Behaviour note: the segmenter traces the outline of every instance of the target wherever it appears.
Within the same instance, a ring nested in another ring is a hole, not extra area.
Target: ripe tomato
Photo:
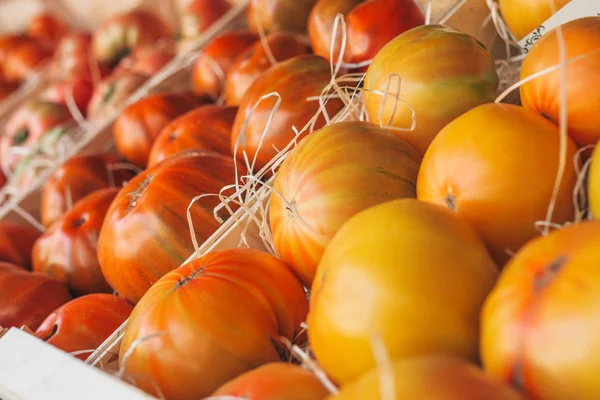
[[[26,326],[35,331],[46,317],[57,308],[71,299],[67,285],[43,274],[34,272],[30,272],[12,264],[6,263],[0,263],[0,326],[7,328]]]
[[[270,201],[269,216],[275,250],[281,259],[291,267],[306,286],[310,287],[319,262],[325,249],[339,228],[355,214],[377,204],[403,197],[416,197],[415,187],[421,159],[417,151],[401,139],[386,130],[365,122],[343,122],[330,125],[312,134],[301,142],[283,163],[276,177]]]
[[[247,12],[247,21],[249,26],[252,31],[258,33],[261,27],[267,33],[283,31],[288,31],[302,33],[307,32],[307,23],[310,11],[317,2],[317,0],[251,0]]]
[[[90,78],[80,75],[75,75],[65,80],[56,82],[52,84],[39,95],[41,99],[60,104],[67,105],[70,96],[80,112],[85,116],[90,101],[94,91],[94,86]]]
[[[149,377],[137,381],[138,386],[151,393],[158,387],[165,397],[173,400],[207,397],[222,385],[241,374],[266,363],[279,361],[284,349],[280,336],[292,341],[300,330],[300,325],[306,316],[308,306],[303,288],[285,264],[267,253],[252,249],[231,249],[212,252],[169,273],[152,286],[133,311],[120,347],[120,365],[126,374]],[[157,333],[154,338],[133,345],[137,340]],[[124,355],[129,352],[130,356],[125,360]],[[180,352],[185,348],[185,356]]]
[[[329,392],[314,373],[295,365],[282,362],[273,362],[262,366],[241,375],[225,384],[214,393],[213,397],[224,396],[254,400],[323,400],[328,396]]]
[[[515,252],[527,241],[539,234],[535,224],[545,219],[552,196],[559,165],[559,133],[556,126],[536,114],[521,107],[507,104],[488,104],[473,109],[446,126],[434,140],[423,160],[417,184],[418,199],[441,205],[454,211],[471,223],[478,230],[498,264],[502,267],[510,257],[507,251]],[[576,151],[575,145],[569,139],[565,172],[555,205],[552,222],[561,224],[572,219],[574,214],[573,192],[577,178],[573,166],[573,158]],[[482,141],[482,131],[486,139]]]
[[[61,20],[49,13],[41,13],[33,18],[30,22],[27,31],[28,36],[43,41],[54,43],[58,42],[68,31],[69,27]]]
[[[230,143],[231,132],[238,107],[224,106],[213,106],[209,105],[197,108],[175,119],[163,128],[153,145],[149,156],[148,167],[151,167],[167,158],[187,150],[195,150],[214,151],[226,155],[231,155]]]
[[[123,74],[112,74],[102,81],[100,84],[96,86],[92,97],[89,102],[87,112],[88,118],[92,120],[99,120],[105,118],[113,113],[148,79],[148,76],[135,73],[127,73]]]
[[[240,104],[244,96],[252,84],[259,76],[273,65],[266,52],[265,47],[261,41],[257,41],[238,56],[230,67],[226,79],[225,87],[226,99],[227,104],[232,105],[236,105]],[[305,37],[296,34],[285,32],[270,34],[266,38],[268,48],[276,61],[281,62],[303,54],[308,54],[312,51]]]
[[[51,75],[57,79],[64,79],[74,75],[79,75],[83,74],[87,76],[91,77],[91,65],[96,62],[91,55],[91,34],[80,32],[69,32],[59,42],[54,53],[51,65]]]
[[[569,134],[579,145],[587,145],[596,144],[600,138],[600,114],[598,110],[600,106],[600,93],[589,89],[600,83],[600,77],[596,73],[600,60],[600,54],[597,50],[600,45],[600,16],[577,19],[562,25],[562,29],[566,51],[566,59],[569,63],[566,67],[566,94]],[[521,98],[524,107],[533,110],[559,125],[561,102],[561,71],[557,70],[538,77],[524,84],[521,88]],[[560,49],[558,41],[557,31],[553,30],[541,38],[528,53],[523,63],[521,74],[522,80],[526,78],[560,63]]]
[[[36,240],[37,240],[41,233],[29,225],[7,221],[0,221],[0,262],[4,262],[16,265],[27,269],[31,269],[32,259],[32,249]]]
[[[99,233],[107,211],[112,202],[119,192],[119,188],[107,188],[98,190],[82,198],[55,223],[37,240],[33,249],[33,269],[64,282],[68,284],[72,291],[78,295],[103,292],[108,293],[113,292],[101,272],[97,254],[97,245]]]
[[[600,281],[596,266],[600,261],[600,252],[597,244],[600,239],[600,221],[589,221],[553,232],[546,236],[535,239],[522,248],[505,268],[498,283],[486,301],[482,314],[482,339],[481,352],[483,364],[488,373],[513,385],[529,399],[565,400],[570,399],[594,399],[600,397],[600,383],[593,372],[593,367],[600,356],[600,339],[593,333],[600,329],[597,313],[600,302]],[[564,340],[567,331],[569,340]]]
[[[390,370],[393,386],[392,394],[398,399],[444,400],[525,400],[516,390],[485,374],[476,366],[459,359],[441,354],[434,354],[418,357],[411,357],[400,360],[393,360],[390,366]],[[382,370],[372,370],[356,381],[343,386],[337,395],[332,396],[329,400],[356,400],[372,398],[383,398],[384,390],[382,378]]]
[[[46,62],[52,57],[52,49],[38,42],[32,41],[26,41],[14,47],[7,55],[2,65],[4,77],[8,82],[21,82],[28,78]]]
[[[163,38],[169,38],[173,36],[171,30],[166,23],[153,13],[139,9],[117,15],[103,23],[96,31],[93,36],[92,46],[92,50],[95,57],[100,63],[105,63],[113,67],[117,65],[122,59],[139,47],[150,45]]]
[[[112,204],[107,214],[98,242],[98,254],[102,271],[109,284],[122,296],[133,303],[137,303],[147,290],[162,276],[181,265],[194,251],[186,216],[189,205],[194,197],[203,194],[217,194],[226,185],[234,183],[235,178],[233,158],[211,153],[202,153],[190,152],[173,157],[145,171],[129,182],[122,190]],[[220,201],[212,196],[196,202],[190,210],[196,236],[199,242],[206,240],[219,226],[213,215],[213,209]]]
[[[308,319],[308,335],[312,350],[322,368],[335,380],[343,386],[355,380],[376,366],[373,350],[373,340],[380,338],[391,360],[432,353],[443,353],[474,361],[478,359],[479,315],[483,302],[495,283],[498,271],[483,243],[471,226],[453,213],[441,207],[411,199],[402,199],[381,204],[357,214],[342,226],[328,246],[319,265],[312,289]],[[348,349],[352,349],[352,357],[346,357]]]
[[[231,2],[227,0],[192,0],[187,5],[181,18],[181,26],[180,34],[183,39],[193,39],[198,37],[208,29],[232,8]]]
[[[499,0],[500,10],[503,18],[511,32],[517,40],[523,39],[546,21],[555,13],[572,0],[529,0],[525,2],[518,0]]]
[[[136,48],[130,55],[122,59],[112,74],[136,73],[151,76],[158,72],[170,61],[175,57],[175,47],[173,42],[165,39],[163,43]]]
[[[255,173],[264,166],[276,155],[278,151],[286,147],[296,136],[292,126],[300,130],[319,112],[319,102],[307,98],[320,95],[322,91],[331,81],[331,73],[328,61],[318,56],[310,55],[296,57],[286,61],[279,63],[266,71],[254,82],[245,95],[240,105],[233,128],[231,147],[236,156],[242,158],[243,150],[247,153],[250,163],[256,157]],[[276,103],[276,98],[272,97],[262,101],[250,116],[251,111],[255,107],[262,96],[276,91],[281,97],[281,103],[260,146],[261,138],[270,114]],[[327,102],[326,109],[330,116],[334,115],[344,106],[341,101],[334,99]],[[313,129],[318,129],[326,123],[325,119],[321,115],[316,121]],[[236,153],[236,144],[244,126],[243,138],[240,142]],[[308,134],[308,130],[294,140],[299,141]]]
[[[225,89],[225,79],[228,74],[230,68],[236,58],[249,47],[259,40],[258,35],[247,31],[233,31],[224,33],[216,37],[201,50],[197,59],[194,64],[192,72],[193,83],[195,92],[199,95],[209,96],[216,101]]]
[[[398,36],[383,47],[375,57],[366,74],[364,85],[364,97],[366,110],[370,121],[380,125],[408,129],[395,132],[424,154],[432,140],[444,126],[465,112],[481,104],[494,101],[499,81],[493,57],[477,40],[470,36],[447,27],[436,25],[427,25],[412,29]],[[416,125],[414,130],[410,131],[413,120],[413,109],[416,115]],[[398,90],[401,98],[408,106],[394,98]],[[381,94],[388,93],[387,97]]]
[[[424,17],[415,0],[319,0],[311,12],[308,23],[308,30],[315,53],[325,58],[330,59],[334,22],[337,14],[343,14],[346,22],[347,45],[344,54],[344,60],[349,63],[358,63],[373,59],[383,46],[400,34],[412,28],[424,24]],[[341,28],[338,30],[334,50],[334,61],[338,60],[341,41]]]
[[[162,129],[175,118],[201,105],[203,101],[190,92],[164,93],[150,95],[126,107],[114,123],[113,132],[116,148],[126,159],[142,168],[146,167],[152,145]]]
[[[35,332],[35,336],[49,344],[69,353],[79,352],[75,356],[83,361],[112,334],[129,316],[134,308],[124,299],[108,294],[90,294],[70,301],[59,308],[47,317]]]
[[[41,216],[41,221],[44,226],[49,227],[63,215],[73,204],[94,191],[110,187],[120,187],[123,182],[133,177],[134,173],[128,170],[116,167],[121,161],[118,156],[111,153],[102,153],[76,156],[66,161],[63,165],[56,169],[48,179],[42,191],[40,212]]]

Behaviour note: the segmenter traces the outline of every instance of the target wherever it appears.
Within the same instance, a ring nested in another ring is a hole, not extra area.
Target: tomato
[[[61,166],[56,169],[46,182],[41,195],[41,204],[40,209],[41,221],[44,226],[49,227],[56,221],[78,201],[94,191],[110,187],[120,187],[123,182],[129,179],[134,175],[131,171],[117,167],[121,161],[118,156],[111,153],[102,153],[76,156],[68,160]]]
[[[64,79],[74,74],[78,75],[84,72],[91,77],[91,72],[90,65],[96,61],[90,56],[91,48],[91,34],[80,32],[68,32],[59,42],[54,53],[51,65],[51,74],[58,79]]]
[[[37,329],[46,317],[57,308],[71,299],[67,285],[40,273],[32,273],[10,263],[0,263],[0,326],[7,328],[26,326],[33,330]]]
[[[277,400],[281,399],[292,400],[321,400],[326,398],[329,393],[314,373],[295,365],[282,362],[273,362],[262,366],[241,375],[219,388],[212,396],[227,396],[252,400]]]
[[[489,374],[514,385],[528,398],[553,400],[572,399],[595,399],[600,397],[600,385],[593,371],[599,357],[600,341],[595,333],[600,327],[597,316],[597,310],[600,303],[600,280],[596,268],[600,259],[597,243],[600,238],[600,221],[589,221],[555,231],[546,236],[535,239],[522,248],[505,268],[498,283],[486,301],[482,315],[482,339],[481,353],[484,366]]]
[[[51,129],[60,125],[68,123],[72,121],[72,117],[66,105],[44,100],[31,100],[19,108],[12,114],[5,127],[4,135],[0,137],[0,153],[3,160],[10,168],[14,168],[23,155],[11,154],[12,149],[15,147],[32,148],[40,139],[45,134]]]
[[[317,2],[317,0],[250,0],[247,13],[247,21],[249,26],[252,31],[258,33],[261,28],[268,33],[279,31],[288,31],[302,33],[307,32],[307,23],[310,11]]]
[[[197,108],[175,119],[163,128],[153,145],[148,160],[148,166],[151,167],[167,158],[187,150],[195,150],[214,151],[226,155],[231,155],[230,142],[231,132],[238,107],[224,106],[213,106],[209,105]]]
[[[174,400],[204,398],[227,382],[243,373],[267,363],[278,361],[285,351],[280,336],[292,341],[299,331],[301,323],[306,316],[308,306],[304,291],[285,264],[267,253],[252,249],[237,249],[211,252],[169,273],[154,284],[134,309],[121,344],[119,361],[125,375],[144,376],[149,379],[137,380],[137,385],[148,392],[156,390],[155,384],[166,398]],[[138,340],[154,334],[159,335],[142,342]],[[130,357],[124,357],[129,351]]]
[[[412,29],[398,36],[383,47],[375,57],[366,74],[364,85],[364,97],[366,110],[370,121],[385,126],[389,125],[408,130],[395,132],[424,154],[432,140],[444,126],[467,111],[481,104],[494,101],[499,81],[493,57],[482,44],[472,37],[449,28],[437,25],[427,25]],[[410,131],[413,120],[412,108],[416,116],[416,125],[414,130]],[[406,102],[407,106],[393,98],[399,89],[401,101]],[[385,98],[379,93],[389,93]],[[400,89],[398,78],[401,77]]]
[[[312,55],[301,56],[279,63],[266,71],[253,83],[242,100],[233,126],[231,147],[236,156],[241,158],[245,150],[251,163],[256,157],[255,173],[263,167],[281,150],[285,148],[296,136],[292,126],[300,130],[319,112],[319,102],[307,98],[314,96],[319,96],[323,89],[331,82],[331,73],[329,63],[321,57]],[[251,111],[257,104],[260,97],[276,91],[281,97],[281,102],[274,116],[269,129],[260,145],[264,129],[277,100],[274,96],[261,101],[250,116]],[[327,102],[326,109],[331,117],[342,108],[343,104],[338,100],[334,99]],[[318,129],[324,125],[326,120],[320,115],[313,128]],[[243,137],[236,152],[236,144],[241,133],[244,128]],[[307,130],[295,140],[300,140],[309,133]]]
[[[343,14],[346,22],[347,45],[344,54],[344,61],[351,63],[359,63],[373,59],[380,49],[386,44],[400,34],[412,28],[424,24],[424,17],[417,3],[413,0],[319,0],[311,12],[308,23],[308,30],[315,53],[325,58],[330,59],[334,22],[337,14]],[[333,61],[337,62],[339,57],[342,34],[341,26],[339,25],[333,55]]]
[[[517,106],[506,104],[488,104],[473,109],[446,126],[434,141],[423,160],[417,184],[418,199],[442,205],[454,211],[471,223],[479,232],[499,265],[504,265],[509,258],[508,250],[515,252],[527,241],[539,234],[535,226],[536,222],[545,220],[553,192],[559,165],[559,129],[548,121],[532,112]],[[567,143],[567,155],[565,171],[555,205],[552,222],[561,224],[572,219],[574,215],[573,192],[577,178],[573,166],[573,158],[576,151],[575,146],[570,139]]]
[[[52,49],[40,43],[28,41],[20,44],[11,50],[7,55],[2,66],[5,79],[10,82],[21,82],[28,78],[34,73],[46,62],[52,57]]]
[[[110,75],[98,85],[95,88],[93,95],[89,102],[87,112],[88,118],[92,120],[97,120],[105,118],[113,113],[141,86],[146,82],[149,76],[135,73],[120,74]]]
[[[483,302],[495,283],[498,271],[481,240],[469,224],[450,211],[438,206],[411,199],[400,199],[375,206],[357,214],[342,226],[329,244],[320,262],[312,289],[308,319],[308,334],[312,350],[322,368],[343,387],[376,366],[373,350],[373,340],[379,338],[386,347],[390,359],[440,352],[475,361],[478,357],[479,315]],[[348,349],[352,349],[352,357],[346,357]]]
[[[64,282],[68,284],[72,291],[78,295],[103,292],[108,293],[112,292],[112,288],[108,285],[101,271],[97,255],[97,244],[99,233],[107,211],[112,202],[119,192],[119,188],[107,188],[98,190],[82,198],[55,223],[37,240],[33,249],[33,269]]]
[[[384,390],[384,382],[388,382],[393,390],[390,394],[398,399],[441,400],[525,400],[517,391],[493,378],[489,377],[475,366],[456,358],[440,354],[433,354],[424,356],[392,361],[389,372],[393,382],[383,381],[383,370],[372,370],[356,381],[344,386],[338,394],[329,398],[329,400],[362,400],[370,398],[383,398]]]
[[[187,219],[187,210],[193,198],[202,194],[217,194],[225,185],[234,184],[235,178],[233,158],[213,153],[201,153],[191,152],[173,157],[143,172],[125,186],[109,208],[98,242],[98,254],[102,271],[109,284],[122,296],[133,303],[137,303],[147,290],[162,276],[181,265],[194,251]],[[211,196],[196,202],[190,210],[196,237],[200,243],[209,238],[219,226],[213,215],[213,210],[219,202],[218,198]]]
[[[100,63],[105,63],[113,67],[117,65],[121,60],[137,48],[143,46],[150,45],[163,38],[169,38],[173,36],[171,30],[166,23],[153,13],[139,9],[118,15],[106,21],[98,28],[93,36],[92,46],[92,50],[95,57]]]
[[[137,48],[128,56],[122,59],[115,69],[113,74],[121,74],[131,72],[151,76],[157,73],[175,57],[175,47],[172,41],[164,41],[166,42]]]
[[[36,40],[24,34],[15,34],[11,35],[4,35],[0,36],[0,69],[3,69],[4,64],[6,60],[10,53],[14,52],[16,48],[23,44],[37,43]]]
[[[33,18],[29,23],[27,31],[28,36],[40,40],[50,42],[57,42],[68,32],[69,28],[64,22],[51,14],[47,13],[41,13]]]
[[[524,2],[520,0],[499,0],[501,14],[509,29],[516,39],[520,40],[526,37],[547,20],[555,13],[572,0],[531,0]]]
[[[0,262],[10,263],[27,269],[31,269],[32,259],[32,249],[36,240],[37,240],[41,233],[29,225],[7,221],[0,221]]]
[[[238,105],[242,102],[243,97],[253,83],[259,76],[273,65],[266,52],[265,47],[261,41],[257,41],[238,56],[230,67],[227,75],[225,84],[226,102],[230,105]],[[270,34],[265,39],[268,45],[268,48],[276,61],[281,62],[303,54],[309,54],[311,50],[309,45],[304,37],[296,34],[284,32]]]
[[[146,167],[152,145],[162,129],[175,118],[201,105],[202,101],[194,96],[190,91],[180,93],[163,93],[150,95],[126,107],[117,119],[113,127],[113,134],[117,150],[131,162],[142,168]]]
[[[600,44],[600,16],[577,19],[562,25],[562,29],[566,51],[566,59],[569,63],[566,68],[566,94],[569,134],[579,145],[587,145],[596,144],[600,138],[600,115],[597,110],[600,105],[600,94],[588,89],[596,84],[600,84],[600,78],[596,73],[600,60],[600,53],[596,52]],[[561,102],[561,71],[557,70],[531,80],[521,87],[521,97],[523,106],[540,114],[559,125]],[[557,31],[553,30],[541,38],[529,52],[524,60],[520,77],[524,79],[548,68],[560,64],[560,51],[558,40]],[[584,103],[580,100],[585,97]]]
[[[187,5],[181,18],[181,35],[182,39],[192,39],[198,37],[208,29],[232,8],[231,2],[227,0],[192,0]]]
[[[60,104],[67,105],[68,101],[67,99],[71,98],[80,112],[85,116],[90,101],[94,91],[94,86],[92,82],[89,78],[82,76],[72,76],[72,77],[52,84],[43,91],[40,95],[41,99]]]
[[[201,50],[197,59],[194,64],[192,72],[193,83],[195,92],[199,95],[208,95],[216,101],[225,89],[225,79],[234,60],[246,49],[259,40],[258,35],[245,31],[234,31],[225,33],[216,37]]]
[[[80,352],[80,354],[74,354],[77,358],[84,360],[110,336],[129,316],[134,308],[124,299],[108,294],[90,294],[70,301],[59,308],[47,317],[35,332],[35,336],[51,345],[69,353]]]
[[[290,265],[306,286],[310,287],[319,262],[326,247],[340,227],[356,213],[380,203],[404,197],[417,197],[415,188],[421,157],[417,151],[401,139],[378,126],[363,122],[341,122],[323,128],[303,140],[285,160],[276,176],[270,200],[269,217],[274,247],[281,259]]]

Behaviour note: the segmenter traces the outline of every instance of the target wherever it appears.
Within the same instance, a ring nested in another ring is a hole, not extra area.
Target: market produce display
[[[52,82],[15,109],[0,139],[0,161],[10,183],[19,170],[22,187],[32,180],[26,173],[90,131],[98,131],[81,153],[55,159],[31,218],[0,220],[0,341],[5,328],[17,327],[155,397],[170,400],[344,400],[419,399],[428,400],[592,400],[600,397],[594,368],[598,351],[595,272],[600,228],[600,150],[594,148],[600,138],[599,97],[593,89],[599,76],[600,15],[578,18],[544,31],[515,56],[515,40],[524,37],[570,1],[533,1],[518,12],[512,1],[483,2],[499,32],[497,47],[486,48],[479,37],[462,32],[460,24],[446,24],[461,7],[447,6],[443,16],[412,0],[250,0],[238,19],[208,38],[202,35],[240,4],[229,0],[192,0],[182,6],[177,27],[152,8],[131,9],[112,16],[94,32],[74,32],[65,24],[44,14],[32,22],[27,34],[0,37],[0,71],[15,84],[9,61],[11,46],[22,46],[24,60],[36,45],[46,48]],[[194,53],[183,50],[194,41],[202,44]],[[163,81],[140,87],[169,71]]]

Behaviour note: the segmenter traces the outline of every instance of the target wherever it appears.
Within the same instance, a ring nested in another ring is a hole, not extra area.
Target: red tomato
[[[0,326],[8,328],[26,326],[33,330],[37,329],[46,317],[57,308],[72,299],[66,284],[40,273],[32,273],[10,263],[0,263]]]
[[[175,47],[173,42],[164,39],[164,43],[160,43],[137,48],[128,56],[122,59],[112,74],[135,73],[151,76],[158,72],[170,61],[175,57]]]
[[[238,248],[210,253],[171,272],[155,283],[135,308],[129,321],[120,349],[120,364],[125,374],[148,377],[135,382],[143,389],[151,393],[156,391],[155,383],[166,398],[173,400],[205,398],[225,383],[241,374],[266,363],[278,361],[285,352],[280,336],[292,341],[300,330],[300,325],[306,317],[308,306],[304,290],[284,263],[267,253],[252,249]],[[154,338],[133,345],[135,341],[156,333]],[[130,351],[130,357],[124,357]]]
[[[51,14],[47,13],[43,13],[36,16],[30,21],[27,32],[28,35],[39,40],[50,42],[58,42],[69,30],[68,26],[62,21]]]
[[[193,67],[192,75],[194,88],[195,92],[200,95],[207,95],[216,100],[222,93],[225,89],[225,79],[234,60],[244,51],[253,44],[259,40],[258,35],[245,31],[235,31],[231,32],[227,32],[215,38],[202,49]]]
[[[92,64],[96,62],[91,53],[91,34],[80,32],[70,32],[65,35],[58,44],[54,54],[51,66],[51,74],[58,79],[64,79],[74,74],[77,75],[92,76],[91,70]]]
[[[36,242],[32,252],[34,270],[45,274],[68,284],[72,291],[78,295],[103,292],[109,293],[113,291],[106,281],[101,271],[97,255],[97,241],[104,218],[111,203],[119,192],[119,188],[107,188],[98,190],[82,198],[42,235]]]
[[[168,38],[172,37],[172,32],[165,22],[151,12],[140,10],[136,10],[117,15],[104,23],[96,31],[93,37],[92,46],[92,50],[97,60],[101,63],[105,63],[113,67],[117,65],[122,59],[139,47],[150,45],[163,38]]]
[[[241,375],[224,385],[215,392],[212,396],[227,396],[252,400],[322,400],[328,397],[329,392],[314,373],[295,365],[282,362],[274,362],[262,366]]]
[[[70,96],[80,112],[85,116],[90,101],[94,91],[94,86],[89,78],[82,76],[74,76],[65,80],[57,82],[48,87],[45,91],[41,93],[40,98],[52,102],[67,105],[67,100]]]
[[[187,150],[199,150],[214,151],[226,155],[232,155],[230,146],[233,123],[238,110],[237,107],[225,106],[203,106],[189,112],[180,117],[175,119],[163,129],[152,147],[149,157],[148,166],[150,167],[174,155]]]
[[[203,101],[190,92],[182,92],[180,93],[168,93],[152,94],[125,108],[115,122],[113,128],[113,134],[117,150],[127,159],[141,168],[146,168],[151,147],[163,128],[177,117],[201,105]]]
[[[296,137],[292,125],[301,130],[319,110],[319,102],[306,100],[310,97],[319,96],[325,87],[331,80],[331,74],[329,62],[321,57],[312,55],[304,55],[282,62],[265,71],[252,85],[244,96],[232,130],[232,137],[231,148],[234,153],[238,139],[245,124],[244,139],[240,141],[236,156],[242,158],[243,151],[247,152],[250,163],[256,157],[255,172],[267,164],[277,153],[277,149],[282,150]],[[272,92],[277,92],[281,97],[281,103],[259,149],[259,144],[269,116],[276,102],[276,98],[272,97],[262,101],[250,117],[250,112],[256,105],[261,97]],[[341,101],[335,99],[329,101],[326,107],[328,112],[331,117],[343,107]],[[325,120],[321,115],[315,124],[315,130],[325,125]],[[296,140],[300,140],[309,132],[306,132]]]
[[[40,232],[30,226],[24,224],[7,221],[0,221],[0,262],[7,262],[27,269],[31,269],[32,259],[32,249],[36,240],[40,237]]]
[[[97,190],[112,187],[120,187],[123,182],[133,177],[134,173],[128,170],[115,167],[121,161],[118,156],[109,153],[102,154],[80,155],[67,160],[63,165],[56,169],[48,179],[41,194],[41,202],[40,211],[42,225],[48,227],[57,220],[75,203],[87,195]]]
[[[273,65],[266,52],[265,47],[261,41],[257,41],[238,56],[230,67],[226,79],[226,84],[225,88],[227,105],[238,105],[252,84],[259,76]],[[296,34],[284,32],[271,34],[267,36],[266,41],[271,52],[276,62],[284,61],[297,56],[310,53],[311,49],[305,37]]]
[[[235,178],[233,158],[211,153],[198,153],[192,152],[173,157],[145,171],[129,182],[121,191],[110,207],[98,241],[98,254],[103,273],[109,284],[123,297],[134,303],[138,302],[147,290],[162,276],[181,265],[194,251],[187,220],[187,209],[194,197],[203,194],[216,194],[226,185],[234,183]],[[219,226],[213,215],[213,209],[220,201],[214,197],[208,197],[194,203],[190,211],[194,224],[195,234],[199,242],[206,240]]]
[[[259,25],[267,33],[279,31],[288,31],[302,33],[307,32],[307,23],[310,11],[317,2],[317,0],[251,0],[248,8],[247,17],[248,24],[253,32],[259,33]]]
[[[96,86],[88,105],[87,114],[89,119],[94,120],[105,118],[116,110],[120,106],[141,86],[146,82],[149,76],[133,73],[127,73],[123,74],[112,74]]]
[[[231,2],[227,0],[192,0],[187,6],[181,18],[181,35],[182,39],[192,39],[198,37],[232,8]]]
[[[0,36],[0,68],[2,68],[6,60],[10,53],[14,51],[17,47],[23,44],[30,43],[36,43],[36,41],[28,36],[23,34],[19,34],[17,35],[8,35]]]
[[[7,54],[2,66],[4,73],[4,78],[11,82],[19,82],[23,81],[29,77],[47,61],[52,57],[52,50],[46,46],[37,42],[27,41],[16,46]]]
[[[319,0],[311,12],[308,24],[308,30],[315,53],[329,60],[335,18],[338,13],[344,14],[347,30],[347,44],[344,54],[344,61],[351,63],[358,63],[371,60],[384,45],[400,34],[425,22],[423,15],[415,0]],[[342,35],[341,26],[338,27],[334,51],[334,61],[338,60]]]
[[[83,361],[112,334],[129,316],[134,308],[124,299],[108,294],[91,294],[70,301],[48,316],[35,332],[36,336],[49,344],[69,353],[78,352],[83,352],[75,356]]]

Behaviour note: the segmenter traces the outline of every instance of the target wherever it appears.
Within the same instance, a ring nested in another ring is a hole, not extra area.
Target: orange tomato
[[[139,387],[153,394],[158,386],[164,397],[171,400],[204,398],[232,379],[243,373],[267,363],[279,361],[285,349],[279,337],[294,340],[306,315],[308,306],[303,288],[285,264],[269,254],[253,249],[232,249],[212,252],[169,273],[152,286],[135,308],[131,316],[121,345],[119,362],[126,376],[146,377],[135,381]]]
[[[308,319],[308,335],[312,350],[322,368],[343,387],[376,366],[373,350],[374,341],[378,339],[384,344],[391,359],[437,352],[451,354],[461,358],[475,361],[478,357],[479,335],[479,314],[485,298],[494,285],[498,271],[480,238],[468,223],[444,208],[412,199],[400,199],[375,206],[356,215],[343,225],[329,244],[320,262],[312,289]]]
[[[475,38],[446,27],[435,25],[426,25],[409,30],[393,39],[380,50],[369,67],[364,82],[364,96],[366,111],[371,122],[406,129],[406,131],[395,131],[398,135],[413,145],[424,154],[432,140],[444,126],[465,112],[481,104],[491,102],[495,99],[499,80],[492,55]],[[413,122],[413,113],[410,108],[416,113],[416,125],[414,130],[409,131]],[[400,102],[394,98],[398,90],[400,94]]]
[[[571,62],[566,66],[566,94],[569,135],[580,145],[596,144],[600,138],[600,92],[589,89],[600,84],[600,76],[597,72],[600,65],[600,16],[577,19],[564,24],[561,28],[565,42],[566,60]],[[520,89],[523,106],[544,116],[558,125],[560,120],[561,70],[555,70],[525,83]],[[524,60],[521,72],[521,79],[525,79],[539,72],[560,64],[559,45],[556,28],[542,37],[531,49]]]
[[[525,1],[519,0],[499,0],[500,10],[503,18],[511,32],[517,40],[521,40],[532,32],[546,21],[555,13],[572,0],[529,0]]]
[[[441,400],[525,400],[517,391],[497,380],[488,376],[475,366],[456,358],[436,354],[399,360],[394,360],[390,366],[393,391],[396,399]],[[328,400],[352,400],[383,399],[384,388],[382,386],[386,381],[386,371],[382,369],[370,371],[355,382],[345,385],[337,395],[328,398]]]
[[[219,388],[212,396],[227,396],[252,400],[321,400],[328,396],[328,391],[314,373],[295,365],[282,362],[274,362],[262,366],[241,375]]]
[[[553,232],[547,236],[536,239],[525,246],[505,268],[496,286],[486,301],[482,315],[482,332],[481,353],[484,366],[488,373],[514,385],[529,399],[558,400],[591,400],[600,398],[600,382],[597,378],[596,367],[600,358],[600,339],[596,333],[600,330],[600,321],[597,316],[600,305],[600,274],[597,268],[600,262],[600,221],[589,221]]]
[[[417,151],[401,139],[378,126],[363,122],[342,122],[325,127],[305,138],[283,163],[276,177],[270,201],[269,216],[275,250],[282,260],[291,266],[304,284],[310,287],[319,262],[326,247],[340,227],[355,214],[379,203],[404,197],[416,197],[415,186],[421,159]]]
[[[499,265],[503,265],[509,258],[507,250],[515,252],[527,241],[539,234],[535,224],[546,219],[559,167],[559,135],[558,128],[540,116],[521,107],[505,104],[487,104],[471,110],[445,127],[436,138],[424,157],[417,184],[417,196],[421,200],[439,204],[452,210],[471,223],[479,232]],[[552,221],[559,224],[571,220],[574,215],[573,192],[576,181],[573,159],[577,147],[568,139],[565,170],[556,201]]]

